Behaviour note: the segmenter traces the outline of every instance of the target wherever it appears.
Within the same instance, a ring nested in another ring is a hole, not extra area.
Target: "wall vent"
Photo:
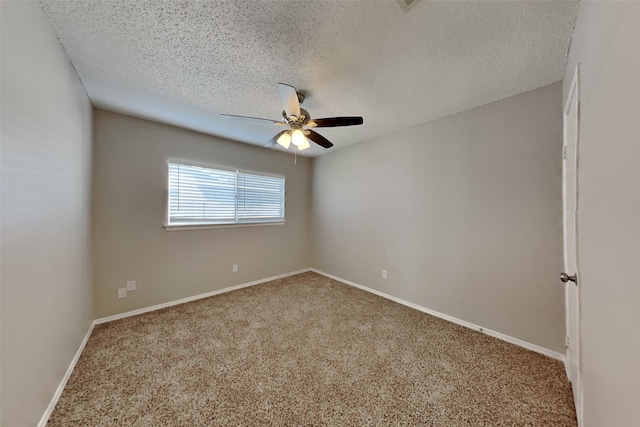
[[[404,11],[404,12],[408,12],[415,4],[420,2],[422,0],[397,0],[400,5]]]

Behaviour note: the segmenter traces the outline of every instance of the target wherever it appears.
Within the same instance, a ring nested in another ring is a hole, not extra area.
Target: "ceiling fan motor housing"
[[[310,115],[308,111],[304,109],[300,108],[300,113],[301,111],[300,117],[291,116],[287,116],[286,111],[282,112],[283,117],[289,124],[293,124],[295,123],[299,124],[304,125],[310,120]],[[292,119],[295,118],[295,120]]]

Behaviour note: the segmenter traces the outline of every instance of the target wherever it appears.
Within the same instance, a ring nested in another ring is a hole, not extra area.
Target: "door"
[[[563,217],[564,239],[564,272],[560,275],[565,287],[566,321],[566,354],[565,367],[568,377],[571,382],[579,422],[581,422],[582,398],[581,373],[580,364],[581,360],[580,347],[580,294],[578,256],[578,186],[578,151],[580,110],[579,95],[579,67],[577,65],[564,110],[563,175]]]

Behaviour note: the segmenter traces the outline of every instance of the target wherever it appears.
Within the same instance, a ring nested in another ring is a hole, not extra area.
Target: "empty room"
[[[0,423],[3,427],[56,426],[511,426],[633,427],[640,423],[640,106],[640,2],[631,1],[225,0],[1,0],[0,271]]]

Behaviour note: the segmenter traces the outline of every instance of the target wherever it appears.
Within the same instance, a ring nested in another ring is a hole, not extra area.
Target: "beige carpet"
[[[576,426],[570,387],[560,362],[417,311],[313,273],[306,273],[96,327],[49,421],[49,426],[384,426]]]

